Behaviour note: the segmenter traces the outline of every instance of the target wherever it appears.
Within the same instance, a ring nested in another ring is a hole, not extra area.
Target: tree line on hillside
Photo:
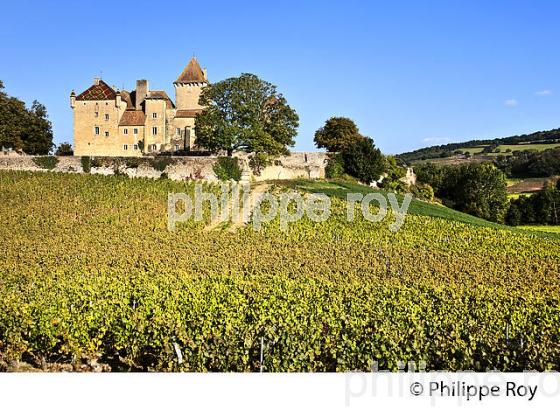
[[[560,225],[560,179],[554,184],[548,184],[543,190],[531,195],[522,195],[516,199],[512,199],[506,218],[506,222],[510,225],[539,224]]]
[[[493,152],[498,145],[514,145],[524,143],[536,144],[560,142],[560,128],[547,131],[541,131],[529,134],[525,134],[501,138],[481,140],[474,140],[458,143],[452,143],[427,147],[412,151],[399,154],[398,157],[405,162],[410,164],[414,161],[450,157],[458,150],[465,148],[471,148],[486,145],[490,147],[486,151]]]
[[[24,102],[14,97],[9,96],[4,90],[3,82],[0,79],[0,146],[24,152],[28,154],[45,155],[49,153],[53,146],[53,135],[51,122],[49,121],[45,106],[35,100],[30,108],[27,108]]]
[[[511,156],[497,156],[494,161],[497,167],[511,177],[519,178],[542,177],[549,177],[560,174],[560,147],[539,152],[527,151],[514,151]]]

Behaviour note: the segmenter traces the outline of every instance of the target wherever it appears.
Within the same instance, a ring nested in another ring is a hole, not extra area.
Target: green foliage
[[[387,156],[385,159],[385,172],[387,175],[382,181],[380,186],[385,189],[389,191],[402,193],[407,192],[409,188],[406,183],[400,180],[406,176],[406,168],[402,167],[397,164],[397,159],[393,156]]]
[[[241,178],[242,171],[240,167],[238,158],[234,157],[219,157],[213,167],[214,172],[218,178],[223,181],[232,180],[239,181]]]
[[[358,139],[346,146],[342,153],[342,157],[346,173],[357,178],[361,181],[368,184],[378,179],[385,170],[386,166],[385,160],[379,149],[375,148],[374,142],[371,138],[363,137]]]
[[[157,158],[153,158],[150,162],[151,166],[158,171],[163,172],[166,170],[167,166],[175,164],[175,160],[173,158],[165,157],[155,157]]]
[[[416,184],[411,186],[410,188],[410,192],[417,198],[426,201],[430,202],[434,200],[434,191],[432,187],[428,184],[418,183]]]
[[[57,165],[59,161],[56,157],[52,156],[42,156],[38,157],[33,157],[33,162],[39,167],[45,169],[50,170],[54,169]]]
[[[56,150],[55,153],[56,156],[72,156],[73,154],[73,149],[71,144],[64,142],[59,145]]]
[[[343,117],[332,117],[326,121],[325,125],[316,131],[314,141],[318,148],[324,148],[331,152],[339,152],[343,150],[358,139],[362,138],[356,125],[351,119]]]
[[[28,360],[35,366],[80,363],[90,358],[119,370],[170,371],[258,371],[261,337],[265,340],[264,367],[266,372],[305,371],[369,371],[375,359],[381,369],[397,370],[398,361],[425,360],[428,370],[560,370],[559,320],[560,282],[558,274],[560,240],[539,238],[509,230],[481,227],[419,215],[409,215],[402,229],[394,235],[385,223],[370,223],[359,216],[353,224],[346,221],[345,204],[334,196],[331,219],[319,224],[305,218],[283,233],[275,220],[256,233],[250,226],[235,233],[204,231],[204,224],[191,220],[175,232],[168,232],[166,220],[168,192],[194,193],[194,184],[167,180],[157,181],[88,175],[1,171],[0,176],[0,213],[11,223],[0,225],[0,237],[4,238],[0,274],[0,366],[13,360]],[[365,185],[327,185],[336,187],[343,197],[353,189],[374,192]],[[182,350],[183,362],[179,365],[174,348]],[[415,201],[414,206],[447,209]]]
[[[226,151],[230,157],[233,151],[257,152],[273,155],[288,153],[287,146],[293,146],[299,123],[299,119],[295,111],[287,103],[286,99],[276,91],[276,87],[252,74],[242,74],[241,76],[227,79],[204,88],[200,97],[200,105],[207,107],[196,117],[195,126],[197,138],[197,144],[215,152]]]
[[[343,178],[345,172],[343,159],[341,154],[337,153],[338,154],[331,154],[328,160],[327,159],[327,164],[325,168],[325,174],[326,178],[332,179]]]
[[[91,159],[91,167],[100,168],[104,166],[104,163],[102,159],[103,158],[95,157]]]
[[[528,196],[523,195],[516,199],[511,199],[509,209],[506,220],[507,223],[514,226],[523,224],[556,225],[560,225],[560,191],[555,185],[551,184],[540,191]]]
[[[141,163],[141,162],[140,158],[132,157],[130,158],[126,158],[125,161],[125,166],[128,168],[135,169],[139,167]]]
[[[503,222],[507,211],[508,205],[506,187],[506,178],[503,172],[490,163],[472,164],[458,167],[446,166],[439,166],[429,163],[416,166],[415,170],[418,182],[431,185],[437,197],[441,198],[449,206],[464,212],[495,222]]]
[[[4,85],[0,80],[0,146],[10,147],[16,150],[22,150],[26,153],[32,155],[47,155],[53,146],[52,140],[53,136],[51,122],[47,119],[48,117],[45,106],[34,100],[30,109],[27,108],[24,102],[14,97],[10,97],[4,91]]]
[[[81,159],[81,165],[84,173],[90,173],[92,164],[91,163],[91,158],[88,156],[82,156]]]
[[[250,157],[249,161],[249,165],[255,175],[260,175],[263,169],[267,166],[271,164],[272,162],[269,155],[263,152],[256,152]]]

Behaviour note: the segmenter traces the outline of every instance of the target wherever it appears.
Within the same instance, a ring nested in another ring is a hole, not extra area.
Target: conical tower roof
[[[176,83],[206,83],[208,82],[205,76],[204,72],[200,66],[197,59],[193,56],[183,71],[175,82]]]

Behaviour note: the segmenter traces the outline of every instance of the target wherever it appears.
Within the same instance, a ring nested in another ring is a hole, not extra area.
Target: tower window
[[[99,135],[100,134],[100,130],[99,127],[96,126],[94,129],[94,131],[95,135]]]
[[[99,116],[99,112],[96,111],[94,114],[95,117],[98,117]]]
[[[123,132],[126,136],[128,134],[128,130],[129,129],[125,128],[124,127]]]
[[[126,144],[123,145],[123,150],[126,150],[124,151],[128,150],[128,145]]]
[[[105,120],[109,120],[109,114],[105,114]]]
[[[106,138],[107,137],[109,137],[109,133],[107,130],[105,133]]]
[[[153,112],[155,113],[152,113],[152,118],[155,119],[157,118],[157,113]]]
[[[157,135],[157,127],[152,127],[152,135]]]
[[[133,147],[134,150],[137,150],[138,149],[138,145],[136,144],[134,144]]]

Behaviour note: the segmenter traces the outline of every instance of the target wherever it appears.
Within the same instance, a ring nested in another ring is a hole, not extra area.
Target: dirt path
[[[248,212],[243,213],[243,206],[240,206],[238,213],[238,217],[233,220],[232,211],[233,203],[230,192],[230,199],[227,204],[228,210],[228,217],[224,222],[221,210],[203,230],[208,231],[215,230],[217,227],[225,222],[230,222],[231,224],[228,229],[229,232],[234,232],[238,229],[244,226],[249,222],[259,196],[264,193],[269,189],[270,185],[266,183],[257,183],[259,184],[252,185],[250,189],[247,201],[248,205]],[[240,197],[242,198],[244,190],[240,189]],[[241,201],[239,201],[241,205],[245,204]]]

